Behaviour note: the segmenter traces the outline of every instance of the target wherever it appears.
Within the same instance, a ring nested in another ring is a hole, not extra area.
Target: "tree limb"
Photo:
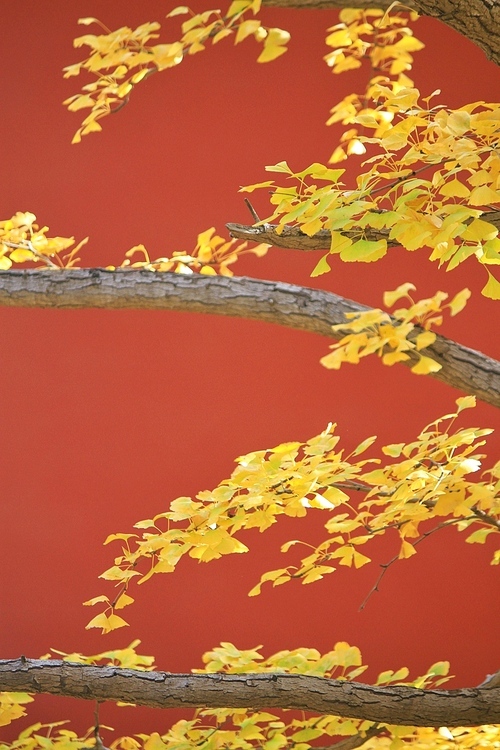
[[[302,232],[298,226],[286,226],[279,235],[276,231],[277,225],[265,223],[259,226],[252,226],[235,223],[226,223],[230,236],[238,239],[260,243],[267,243],[280,248],[295,249],[304,251],[319,250],[329,250],[331,243],[331,234],[329,230],[321,230],[310,237]],[[360,239],[361,233],[369,241],[387,240],[389,246],[399,246],[399,244],[389,238],[389,229],[378,229],[367,227],[362,230],[354,230],[342,231],[342,234],[354,240]],[[500,211],[489,211],[482,214],[481,218],[500,229]]]
[[[336,339],[342,338],[342,332],[332,330],[332,325],[346,323],[345,313],[363,311],[371,308],[328,292],[279,282],[259,280],[242,277],[229,278],[221,276],[187,275],[136,270],[93,269],[48,270],[13,270],[0,272],[0,306],[39,307],[63,309],[91,308],[124,309],[160,309],[222,315],[263,321],[310,332]],[[442,365],[442,370],[430,375],[451,386],[471,394],[496,407],[500,407],[500,362],[437,334],[436,341],[423,351]],[[409,366],[414,365],[419,356],[409,350],[410,359],[400,363]]]
[[[488,58],[498,65],[500,61],[500,2],[496,0],[405,0],[401,4],[414,10],[423,15],[437,18],[471,41],[483,50]],[[263,0],[263,5],[290,8],[319,9],[352,7],[357,8],[387,8],[392,4],[392,0]]]
[[[264,673],[254,674],[174,674],[163,672],[146,672],[102,666],[98,667],[53,660],[30,660],[23,658],[0,661],[0,690],[7,691],[53,694],[81,699],[119,701],[160,708],[199,707],[243,707],[258,710],[266,708],[286,708],[392,724],[424,727],[455,726],[472,726],[500,723],[500,688],[469,688],[449,691],[433,689],[426,690],[403,686],[377,686],[301,675]]]

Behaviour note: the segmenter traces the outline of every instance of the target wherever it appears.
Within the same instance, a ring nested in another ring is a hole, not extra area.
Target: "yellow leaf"
[[[403,559],[408,558],[415,554],[416,554],[416,550],[412,544],[406,541],[403,541],[399,555],[399,559]]]
[[[351,454],[352,456],[356,456],[360,454],[366,450],[374,443],[378,436],[371,436],[360,443]]]
[[[101,595],[93,598],[84,602],[83,603],[84,606],[92,606],[96,604],[97,603],[104,602],[108,603],[109,602],[109,598],[105,595]]]
[[[354,564],[356,569],[358,569],[368,563],[371,562],[371,559],[355,550],[353,556]]]
[[[113,614],[108,617],[107,632],[129,625],[124,619],[114,614]]]
[[[439,190],[440,194],[450,197],[459,197],[466,198],[470,195],[470,190],[462,183],[458,179],[454,179],[450,181],[445,183]]]
[[[351,45],[352,41],[349,30],[348,28],[343,28],[333,32],[333,33],[327,36],[325,41],[328,46],[335,48],[344,47],[348,47]]]
[[[328,161],[328,163],[334,164],[347,159],[347,156],[345,152],[341,146],[338,146],[334,151],[332,155]]]
[[[382,356],[382,361],[384,365],[391,366],[398,362],[404,361],[409,359],[409,355],[408,355],[401,351],[388,352]]]
[[[405,445],[404,443],[400,443],[396,444],[390,444],[382,447],[382,452],[386,455],[396,458],[400,456],[403,449]],[[383,481],[382,479],[379,481]]]
[[[475,218],[466,228],[461,235],[464,240],[473,241],[473,242],[482,241],[493,239],[497,236],[498,232],[495,226],[488,222],[478,218]]]
[[[488,270],[489,279],[487,283],[483,288],[481,292],[485,297],[496,300],[500,299],[500,282],[495,279]]]
[[[458,407],[458,413],[465,409],[470,408],[474,408],[476,405],[476,397],[473,395],[468,395],[470,396],[461,397],[456,400],[456,403]]]
[[[85,627],[85,629],[98,628],[103,628],[103,632],[107,632],[108,624],[108,619],[105,613],[101,613],[93,618]]]
[[[447,306],[450,308],[450,313],[452,317],[457,314],[466,306],[467,302],[471,295],[471,291],[467,288],[465,288],[458,293],[457,293],[451,301]]]
[[[257,59],[257,63],[263,63],[271,61],[277,58],[286,52],[287,48],[283,46],[277,45],[266,45],[261,53]]]
[[[415,340],[417,350],[420,350],[432,344],[436,339],[436,334],[431,331],[425,331],[417,336]]]
[[[385,255],[387,251],[387,240],[371,241],[362,239],[355,242],[349,247],[341,251],[340,256],[343,261],[348,262],[372,262],[379,259]]]
[[[35,257],[31,251],[22,248],[18,248],[10,252],[10,259],[15,263],[21,263],[33,260],[37,258]]]
[[[331,269],[329,265],[327,260],[327,256],[323,256],[319,261],[311,273],[311,277],[316,277],[329,272]]]
[[[312,236],[322,229],[324,223],[319,219],[314,219],[314,220],[306,222],[300,226],[301,231],[308,235],[308,236]]]
[[[260,27],[261,26],[260,21],[251,19],[252,20],[247,20],[241,23],[238,28],[235,40],[235,44],[238,44],[250,35],[255,34]]]
[[[232,34],[233,34],[233,30],[228,28],[223,28],[213,37],[212,42],[214,45],[220,41],[224,38]]]
[[[120,609],[125,607],[133,603],[134,599],[125,593],[122,593],[118,599],[115,605],[115,609]]]
[[[473,206],[478,206],[494,204],[500,202],[500,192],[496,191],[485,185],[475,188],[470,195],[469,200],[469,204]]]
[[[416,374],[428,374],[432,372],[436,372],[440,370],[442,366],[430,358],[421,355],[418,363],[414,365],[411,369],[412,372]]]
[[[175,16],[180,15],[186,14],[190,12],[188,7],[184,6],[178,6],[175,8],[167,14],[166,18],[170,18]]]
[[[407,297],[409,291],[413,291],[417,288],[411,283],[407,282],[394,289],[396,290],[384,292],[383,299],[385,307],[392,307],[397,301],[403,297]]]

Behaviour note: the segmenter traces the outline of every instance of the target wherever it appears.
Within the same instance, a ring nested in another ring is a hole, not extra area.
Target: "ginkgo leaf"
[[[384,292],[383,299],[385,307],[392,307],[397,301],[403,297],[407,297],[409,291],[415,291],[416,287],[410,282],[407,282],[397,287],[394,291],[388,291]]]
[[[459,313],[466,306],[467,302],[471,295],[471,291],[467,288],[465,288],[456,294],[447,306],[450,308],[450,314],[453,316]]]
[[[109,599],[108,597],[104,595],[100,595],[84,602],[83,603],[84,606],[93,606],[97,603],[99,603],[103,602],[109,603]]]
[[[443,367],[434,360],[426,356],[420,355],[420,359],[411,369],[412,372],[416,374],[427,374],[438,371]]]
[[[470,396],[460,397],[456,399],[456,403],[458,407],[457,411],[460,412],[465,409],[472,408],[476,406],[476,397],[473,395],[468,395]]]
[[[500,300],[500,282],[488,271],[489,278],[487,284],[482,288],[482,293],[485,297],[496,300]]]
[[[311,277],[316,277],[328,273],[331,269],[328,263],[327,256],[323,256],[318,262],[311,273]]]
[[[283,46],[277,44],[273,45],[268,43],[264,48],[258,57],[257,60],[258,63],[262,63],[269,62],[277,58],[287,52],[287,48]]]

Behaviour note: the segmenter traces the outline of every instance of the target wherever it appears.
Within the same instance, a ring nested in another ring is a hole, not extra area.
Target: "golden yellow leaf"
[[[279,45],[266,45],[261,53],[257,59],[257,63],[263,63],[271,61],[277,58],[286,52],[287,48],[283,46]]]
[[[473,206],[479,206],[500,203],[500,191],[496,191],[485,185],[482,185],[474,189],[470,195],[469,200],[469,204]]]
[[[417,335],[415,341],[417,350],[421,351],[420,350],[434,343],[436,339],[436,334],[431,331],[426,331]]]
[[[412,372],[416,374],[428,374],[432,372],[436,372],[440,370],[442,366],[431,358],[421,355],[417,364],[414,365],[411,369]]]
[[[403,541],[401,547],[399,555],[399,559],[403,559],[408,558],[415,554],[416,554],[416,550],[412,544],[406,541]]]
[[[120,609],[125,607],[133,603],[134,599],[125,593],[122,593],[116,602],[115,607],[115,609]]]

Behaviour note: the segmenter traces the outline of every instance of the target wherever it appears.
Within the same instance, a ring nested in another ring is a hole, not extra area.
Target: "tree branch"
[[[81,699],[119,701],[160,708],[197,707],[243,707],[258,710],[266,708],[294,709],[399,725],[435,727],[473,726],[500,723],[500,688],[469,688],[449,691],[433,689],[426,690],[403,686],[386,687],[293,674],[174,674],[163,672],[146,672],[110,667],[97,667],[53,660],[30,660],[22,658],[0,661],[0,691],[8,691],[53,694]]]
[[[230,236],[238,239],[260,243],[267,243],[280,248],[295,249],[304,251],[321,250],[329,250],[331,243],[331,234],[329,230],[321,230],[310,237],[302,232],[298,226],[286,226],[280,235],[276,231],[276,225],[267,223],[259,226],[252,226],[235,223],[226,223]],[[383,229],[379,230],[369,227],[357,230],[342,231],[342,234],[354,240],[360,239],[361,233],[369,241],[387,240],[389,246],[395,247],[400,245],[389,238],[389,229]],[[481,218],[500,229],[500,211],[489,211],[482,214]]]
[[[439,19],[482,49],[487,58],[500,65],[500,3],[496,0],[405,0],[401,4],[418,11],[418,13]],[[387,8],[392,4],[392,0],[263,0],[263,5],[290,8],[319,9],[352,7],[357,8]]]
[[[49,270],[13,270],[0,272],[0,306],[39,307],[63,309],[91,308],[124,309],[160,309],[222,315],[262,321],[322,335],[339,340],[343,332],[332,331],[332,325],[346,323],[345,313],[364,311],[371,308],[328,292],[279,282],[218,276],[190,275],[134,270],[92,269]],[[435,342],[423,351],[442,365],[442,369],[431,376],[451,386],[476,396],[487,403],[500,408],[500,362],[439,335]],[[409,366],[414,365],[419,356],[409,350],[410,359],[400,363]]]

